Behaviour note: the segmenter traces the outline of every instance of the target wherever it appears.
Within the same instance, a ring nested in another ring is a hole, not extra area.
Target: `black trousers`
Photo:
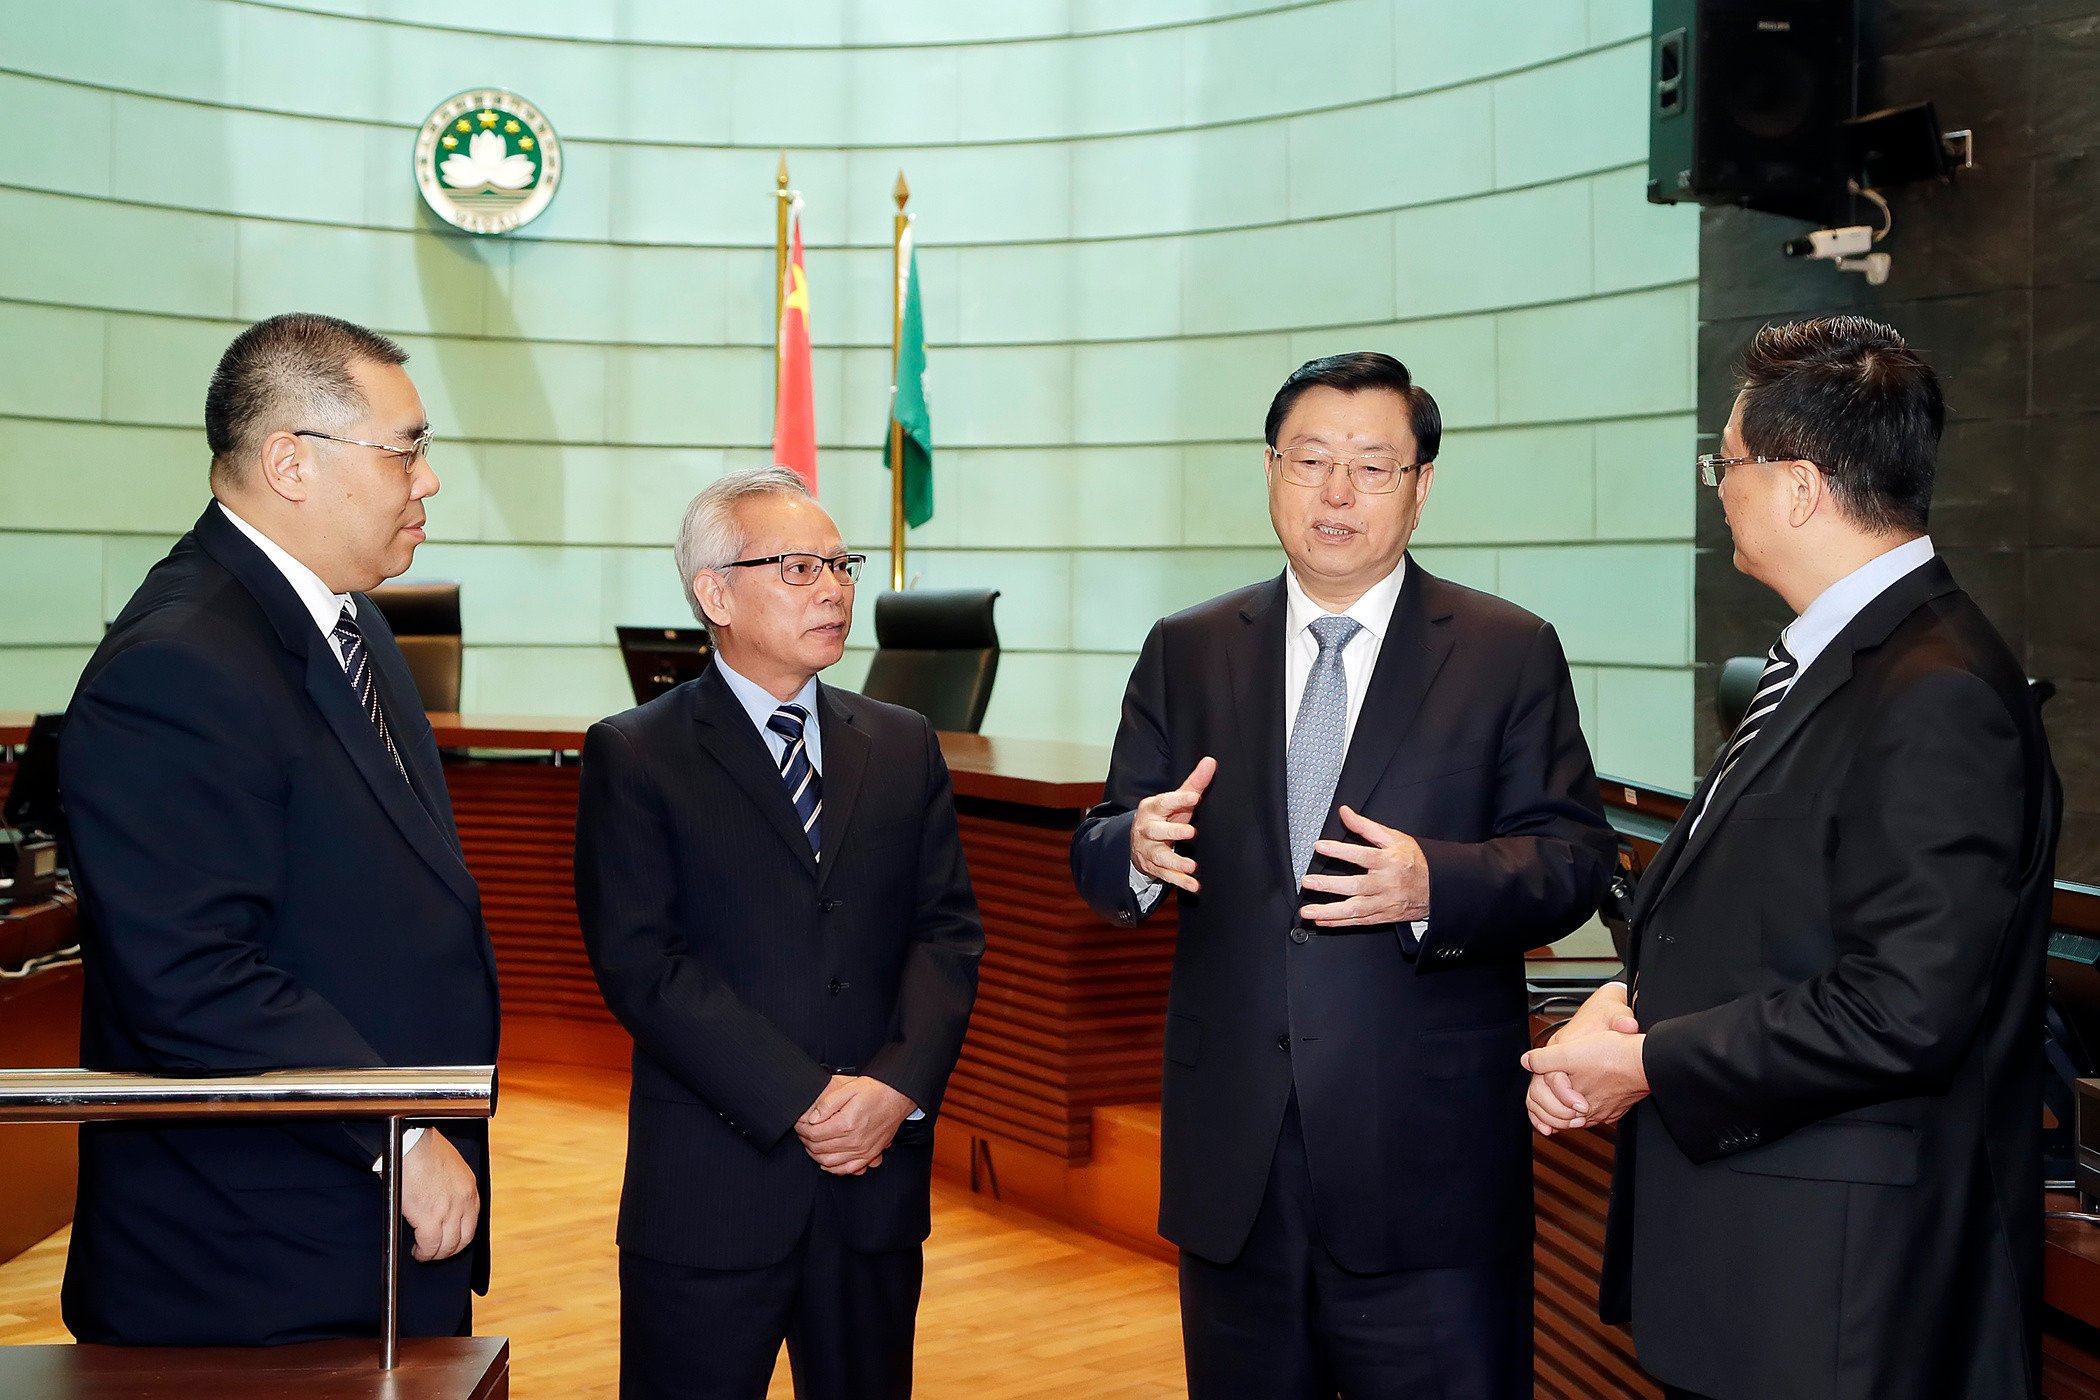
[[[1532,1395],[1531,1262],[1528,1252],[1480,1265],[1363,1275],[1344,1270],[1329,1254],[1320,1237],[1296,1097],[1289,1103],[1264,1199],[1246,1246],[1236,1260],[1222,1265],[1182,1253],[1179,1284],[1190,1400],[1420,1400],[1527,1400]]]
[[[754,1270],[711,1270],[669,1263],[621,1250],[621,1400],[764,1400],[781,1345],[787,1344],[797,1400],[907,1400],[911,1393],[914,1328],[923,1272],[920,1248],[868,1255],[846,1248],[827,1193],[820,1190],[809,1228],[787,1259]]]

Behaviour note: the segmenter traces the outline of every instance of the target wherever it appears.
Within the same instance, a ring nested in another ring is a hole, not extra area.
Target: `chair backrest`
[[[939,730],[976,733],[983,722],[996,677],[1000,649],[994,619],[994,606],[999,590],[885,592],[875,600],[875,622],[878,647],[861,690],[866,695],[920,711]]]
[[[1764,656],[1737,656],[1724,662],[1717,680],[1715,695],[1715,710],[1724,744],[1741,722],[1756,691],[1758,682],[1767,663]]]
[[[463,666],[463,645],[460,610],[460,584],[456,581],[398,581],[373,588],[366,595],[387,620],[414,678],[425,711],[455,712],[459,709]]]

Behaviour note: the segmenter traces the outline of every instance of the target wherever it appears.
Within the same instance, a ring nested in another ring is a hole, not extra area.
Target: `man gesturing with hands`
[[[984,937],[962,854],[948,769],[925,717],[820,683],[845,646],[861,555],[845,552],[835,525],[791,472],[768,469],[728,474],[700,493],[686,512],[675,555],[690,604],[714,637],[716,662],[698,678],[589,730],[584,755],[577,833],[576,897],[585,943],[608,1005],[635,1039],[628,1151],[619,1222],[622,1396],[761,1400],[785,1340],[799,1400],[900,1400],[911,1393],[913,1340],[927,1234],[933,1119],[964,1040]]]
[[[1429,493],[1442,426],[1435,403],[1389,355],[1362,353],[1312,361],[1288,377],[1268,410],[1264,464],[1271,519],[1289,562],[1281,576],[1201,604],[1153,626],[1129,683],[1104,797],[1074,836],[1077,887],[1104,918],[1134,926],[1177,890],[1179,929],[1165,1036],[1161,1233],[1180,1246],[1184,1349],[1194,1397],[1530,1396],[1530,1172],[1519,1056],[1528,1042],[1522,953],[1575,929],[1597,906],[1613,853],[1561,650],[1551,627],[1507,602],[1434,578],[1405,552]]]

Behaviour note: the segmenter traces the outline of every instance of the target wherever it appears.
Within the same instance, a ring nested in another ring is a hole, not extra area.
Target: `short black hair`
[[[339,428],[361,417],[369,407],[352,377],[352,366],[361,362],[398,366],[406,362],[408,354],[390,338],[347,321],[315,313],[288,313],[258,322],[238,334],[222,355],[208,387],[205,404],[205,426],[214,476],[239,482],[260,443],[269,433],[306,427]]]
[[[1388,391],[1407,402],[1419,463],[1435,462],[1439,450],[1442,427],[1440,411],[1432,395],[1413,383],[1409,369],[1395,357],[1379,352],[1363,351],[1323,357],[1306,362],[1288,376],[1272,400],[1265,424],[1265,440],[1273,449],[1281,426],[1296,402],[1309,388],[1325,387],[1352,394],[1369,391]]]
[[[1840,315],[1762,328],[1744,353],[1737,376],[1743,399],[1741,430],[1746,450],[1755,455],[1813,462],[1828,475],[1839,510],[1856,525],[1879,534],[1899,530],[1922,533],[1926,528],[1945,413],[1938,377],[1892,327],[1858,315]]]

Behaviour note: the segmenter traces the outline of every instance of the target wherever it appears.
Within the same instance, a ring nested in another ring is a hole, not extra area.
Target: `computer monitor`
[[[36,715],[21,751],[5,805],[0,807],[0,824],[36,835],[55,838],[59,835],[60,809],[58,758],[59,736],[65,719],[62,713]]]
[[[713,652],[706,630],[699,628],[661,628],[621,626],[616,628],[619,645],[637,703],[645,703],[687,681],[697,678],[706,668]]]

